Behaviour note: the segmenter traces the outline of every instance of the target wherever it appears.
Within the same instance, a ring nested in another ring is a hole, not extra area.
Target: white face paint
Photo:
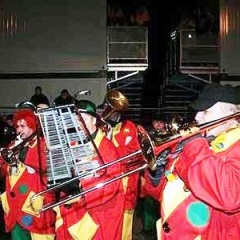
[[[225,117],[232,114],[236,113],[238,110],[237,111],[237,107],[235,104],[220,102],[218,102],[206,110],[197,112],[195,119],[197,123],[198,124],[202,124]],[[224,124],[209,131],[208,134],[209,135],[216,135],[228,129],[233,123],[236,124],[236,121],[234,120],[230,120],[230,122],[226,122],[226,124]]]

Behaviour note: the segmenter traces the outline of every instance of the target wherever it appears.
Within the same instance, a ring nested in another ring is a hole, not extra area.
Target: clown
[[[122,219],[124,200],[122,185],[120,180],[115,181],[105,186],[101,187],[101,183],[106,182],[121,174],[121,166],[119,162],[113,165],[108,167],[101,173],[87,178],[81,179],[79,185],[82,191],[87,191],[96,186],[100,186],[96,190],[88,192],[85,194],[78,196],[76,194],[76,198],[65,204],[60,205],[54,208],[57,214],[56,229],[56,238],[60,240],[81,240],[85,239],[108,240],[121,240]],[[89,144],[93,147],[93,140],[97,150],[92,154],[90,161],[97,161],[101,165],[106,164],[117,159],[118,157],[117,151],[113,144],[97,126],[98,117],[97,117],[95,104],[87,100],[76,100],[75,104],[77,109],[77,118],[79,128],[85,132],[87,136],[84,144]],[[69,190],[68,194],[73,195],[77,193],[75,191],[70,193]]]
[[[9,165],[9,158],[6,162],[2,155],[0,159],[1,169],[5,177],[6,186],[5,187],[5,192],[1,195],[1,199],[4,211],[5,226],[6,232],[11,232],[12,239],[30,240],[31,239],[36,240],[40,239],[53,240],[55,236],[54,232],[55,214],[52,210],[40,213],[34,210],[31,205],[31,198],[34,194],[46,189],[47,184],[46,173],[46,159],[45,152],[46,152],[44,139],[37,135],[37,124],[36,117],[32,111],[27,109],[17,111],[14,115],[13,121],[18,137],[7,147],[10,149],[23,142],[19,151],[14,153],[14,163]],[[48,193],[42,200],[45,203],[53,201],[55,197]]]
[[[240,239],[240,197],[239,193],[240,185],[240,181],[239,177],[240,173],[240,130],[237,118],[228,117],[228,119],[219,126],[214,126],[207,132],[207,136],[196,135],[183,143],[183,150],[179,157],[174,159],[168,159],[168,164],[158,186],[153,188],[148,174],[143,181],[143,187],[146,192],[157,199],[161,202],[161,219],[157,222],[158,232],[158,239],[210,240]],[[189,106],[196,111],[195,119],[198,124],[204,124],[234,114],[238,111],[238,98],[237,88],[235,88],[214,83],[206,86],[196,101]]]

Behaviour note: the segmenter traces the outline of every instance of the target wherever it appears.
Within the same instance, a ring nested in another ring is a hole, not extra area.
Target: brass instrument
[[[181,134],[179,130],[173,135],[167,136],[162,143],[156,146],[153,143],[145,129],[141,126],[137,124],[138,133],[138,137],[141,149],[128,155],[122,157],[111,162],[97,167],[89,171],[84,172],[73,178],[64,182],[60,183],[41,192],[35,194],[31,199],[32,206],[35,210],[40,212],[48,210],[70,201],[76,198],[84,195],[97,189],[105,186],[124,177],[139,171],[149,168],[152,170],[156,169],[157,165],[161,165],[158,162],[158,158],[163,152],[167,159],[171,154],[174,158],[178,156],[182,150],[182,148],[178,148],[179,144],[185,140],[196,135],[201,134],[202,136],[206,136],[207,132],[212,129],[221,125],[225,124],[227,121],[237,119],[240,117],[240,112],[228,116],[208,123],[194,126],[194,131],[192,132],[190,127],[184,125],[181,131],[186,131],[188,134]],[[49,192],[59,191],[62,188],[70,183],[73,183],[77,181],[80,181],[89,175],[92,176],[96,174],[100,171],[105,170],[109,167],[115,164],[123,162],[139,155],[144,156],[137,162],[138,166],[125,170],[127,171],[120,174],[120,175],[106,181],[101,182],[97,185],[83,191],[74,195],[71,195],[63,199],[61,199],[57,202],[49,203],[46,205],[39,205],[38,200],[42,198],[43,195]]]
[[[111,129],[110,118],[117,112],[122,112],[128,109],[129,105],[128,99],[127,98],[124,94],[117,90],[111,90],[106,93],[106,94],[104,102],[99,106],[97,110],[99,117],[97,124],[99,128],[103,130],[107,135],[107,136],[111,135],[110,130]],[[117,121],[119,115],[115,116]]]
[[[100,166],[90,171],[85,172],[69,180],[54,186],[38,193],[34,195],[31,199],[32,206],[35,210],[39,212],[48,210],[60,205],[68,202],[78,197],[86,194],[120,179],[124,177],[129,175],[147,168],[155,169],[156,165],[155,153],[154,152],[154,147],[150,138],[147,132],[142,126],[138,125],[137,127],[138,131],[138,137],[141,148],[137,151],[108,163]],[[125,172],[120,174],[120,175],[108,180],[77,194],[69,196],[66,198],[59,201],[60,202],[51,203],[47,205],[39,207],[39,201],[42,197],[45,193],[57,191],[70,183],[74,183],[77,179],[80,181],[87,176],[91,176],[100,171],[105,170],[109,167],[115,164],[120,163],[133,157],[140,155],[144,155],[141,161],[139,159],[138,165]]]
[[[10,147],[6,148],[2,148],[0,151],[0,153],[4,161],[11,166],[16,166],[17,164],[18,159],[18,155],[21,149],[25,146],[32,140],[33,140],[36,135],[37,137],[37,129],[36,131],[32,133],[29,137],[23,140],[20,139],[18,134],[15,139],[15,144],[18,140],[19,142],[19,143],[11,148]],[[31,108],[32,110],[36,110],[36,108],[31,102],[27,101],[23,102],[21,102],[16,104],[15,107],[18,108]],[[7,132],[7,129],[6,130]]]
[[[21,149],[29,143],[37,134],[36,130],[34,133],[33,133],[27,138],[23,140],[18,144],[15,146],[11,148],[5,148],[1,149],[0,153],[4,161],[11,166],[15,166],[17,163],[18,159],[18,155]]]
[[[207,133],[212,129],[222,125],[231,120],[238,120],[240,117],[240,112],[238,112],[233,114],[213,121],[206,123],[198,125],[195,123],[186,124],[182,124],[180,128],[179,129],[175,131],[175,134],[166,136],[161,143],[156,146],[155,147],[156,158],[162,154],[164,154],[166,158],[171,155],[174,157],[176,157],[180,154],[182,150],[181,143],[186,140],[194,136],[199,135],[203,137],[207,137]]]
[[[111,90],[107,92],[105,99],[104,105],[104,109],[101,115],[102,118],[106,120],[107,119],[116,111],[122,112],[123,111],[127,110],[129,106],[129,103],[127,98],[124,94],[117,90]]]

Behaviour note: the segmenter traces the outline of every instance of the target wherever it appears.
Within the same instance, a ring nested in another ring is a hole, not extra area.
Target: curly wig
[[[22,109],[24,110],[20,110],[15,113],[13,117],[13,123],[15,128],[17,127],[17,123],[18,121],[23,119],[24,120],[25,120],[28,127],[34,130],[36,130],[37,125],[36,116],[32,110],[28,109]]]

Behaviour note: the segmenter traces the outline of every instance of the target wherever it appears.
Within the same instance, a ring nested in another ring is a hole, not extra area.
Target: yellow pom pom
[[[166,177],[168,181],[172,182],[172,181],[176,180],[176,176],[171,172],[167,171],[165,174]]]

